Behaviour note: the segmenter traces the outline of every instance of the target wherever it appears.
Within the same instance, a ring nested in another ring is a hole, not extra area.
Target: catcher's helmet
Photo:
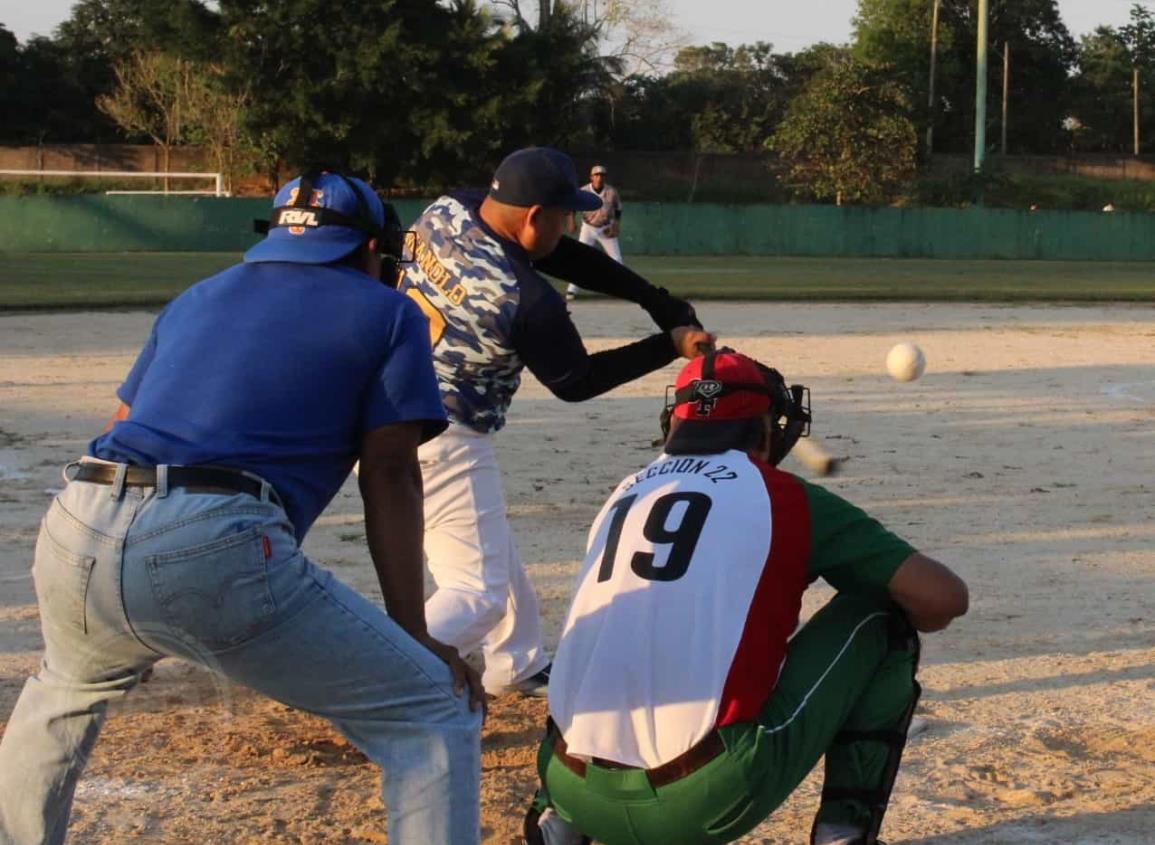
[[[663,434],[667,437],[665,451],[669,454],[713,454],[736,448],[747,448],[760,438],[763,417],[768,414],[774,427],[769,462],[775,466],[788,454],[799,438],[808,435],[811,418],[808,388],[801,385],[788,386],[779,372],[729,348],[710,351],[690,361],[679,374],[671,402],[669,395],[663,415]],[[680,422],[673,432],[669,432],[671,415]]]

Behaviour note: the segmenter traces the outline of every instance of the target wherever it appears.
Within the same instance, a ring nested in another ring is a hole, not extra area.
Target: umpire
[[[164,309],[118,394],[122,403],[110,426],[65,473],[69,482],[42,520],[33,569],[45,645],[42,667],[25,685],[0,744],[0,844],[63,843],[75,788],[103,723],[108,702],[124,695],[157,660],[180,656],[294,707],[326,717],[382,769],[391,843],[476,843],[479,838],[479,680],[453,649],[431,638],[425,626],[422,562],[422,487],[416,447],[447,427],[432,366],[427,322],[413,303],[378,281],[401,241],[395,218],[363,181],[317,171],[292,181],[277,194],[271,231],[239,264],[190,288]],[[358,460],[368,542],[388,614],[305,557],[299,544]]]

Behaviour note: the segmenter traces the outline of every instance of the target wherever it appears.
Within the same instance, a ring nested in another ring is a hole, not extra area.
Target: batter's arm
[[[551,255],[533,262],[535,269],[560,280],[578,285],[584,289],[640,304],[657,288],[637,273],[612,259],[599,249],[582,243],[573,238],[563,237]]]
[[[664,289],[656,286],[631,269],[611,258],[599,249],[568,237],[563,237],[550,255],[535,261],[533,266],[536,270],[563,281],[575,284],[581,288],[639,304],[661,324],[655,312],[655,306],[665,304],[663,300],[673,299]],[[660,326],[667,329],[671,326]]]
[[[696,327],[681,326],[620,347],[589,354],[577,330],[561,302],[542,298],[535,306],[519,312],[512,337],[513,345],[532,373],[557,397],[568,402],[585,401],[667,365],[680,356],[689,358],[699,354],[698,344],[712,344],[715,337]]]
[[[691,305],[687,302],[671,295],[663,288],[655,286],[626,266],[617,262],[595,247],[583,244],[571,238],[563,237],[555,251],[545,258],[534,262],[535,269],[588,290],[637,303],[646,311],[660,328],[666,331],[681,325],[701,326]]]

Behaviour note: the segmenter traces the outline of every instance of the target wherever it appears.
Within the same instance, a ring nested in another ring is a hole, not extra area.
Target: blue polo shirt
[[[300,539],[348,478],[365,433],[391,423],[423,422],[426,440],[445,429],[445,414],[433,369],[427,320],[411,300],[353,268],[275,262],[239,264],[186,290],[158,316],[146,345],[117,394],[132,412],[89,445],[90,456],[137,465],[216,465],[254,472],[269,481],[279,494]]]

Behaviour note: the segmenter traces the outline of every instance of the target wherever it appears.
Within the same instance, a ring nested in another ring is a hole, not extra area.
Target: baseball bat
[[[840,462],[837,458],[833,457],[820,441],[813,437],[798,440],[790,454],[796,457],[803,465],[817,476],[824,477],[836,474],[839,468]]]

